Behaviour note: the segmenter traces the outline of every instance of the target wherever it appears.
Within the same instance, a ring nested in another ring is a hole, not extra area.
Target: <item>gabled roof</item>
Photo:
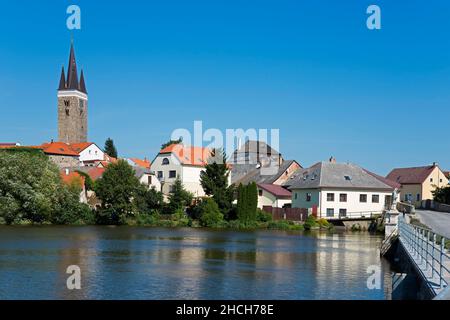
[[[80,153],[87,148],[96,143],[88,142],[82,142],[80,143],[74,143],[70,144],[71,149],[75,152]]]
[[[138,166],[149,169],[151,166],[151,165],[150,161],[146,159],[144,160],[143,160],[136,158],[130,158],[130,160],[136,164]]]
[[[211,156],[211,150],[207,148],[201,147],[189,146],[185,146],[182,144],[173,144],[168,146],[161,150],[160,149],[159,155],[167,154],[171,154],[177,157],[181,164],[185,165],[200,166],[205,166],[209,157]]]
[[[288,181],[285,185],[289,185],[289,189],[305,189],[330,188],[357,189],[368,189],[393,190],[393,188],[365,171],[364,169],[356,165],[352,164],[329,162],[319,162],[309,168],[297,170],[293,176],[292,181]]]
[[[255,168],[246,173],[242,174],[238,176],[237,180],[231,182],[236,185],[245,184],[243,185],[253,182],[257,183],[272,184],[281,177],[292,164],[297,162],[294,160],[284,160],[278,168],[277,172],[272,175],[266,175],[261,173],[261,168],[256,168],[253,166],[251,167]],[[249,166],[236,164],[234,166],[238,167],[242,167],[243,170],[246,170]],[[236,169],[232,174],[236,176],[240,173],[236,173]]]
[[[243,145],[238,149],[234,151],[234,154],[239,153],[260,153],[274,155],[279,155],[279,152],[266,143],[267,142],[256,140],[258,141],[252,140],[247,140],[244,145]]]
[[[76,168],[71,168],[74,170],[83,172],[89,175],[90,178],[94,181],[95,181],[100,178],[103,174],[105,170],[104,168],[94,167],[78,167]]]
[[[282,186],[270,184],[257,184],[258,187],[270,193],[279,198],[291,198],[292,193],[288,190],[282,187]]]
[[[450,180],[450,171],[444,171],[444,175]]]
[[[418,167],[402,168],[398,168],[394,169],[388,174],[386,178],[401,184],[422,184],[437,166],[433,165],[429,166]]]

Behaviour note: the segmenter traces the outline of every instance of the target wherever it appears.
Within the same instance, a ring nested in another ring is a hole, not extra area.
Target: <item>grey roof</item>
[[[267,175],[261,172],[261,168],[255,168],[254,164],[248,171],[241,175],[233,179],[233,173],[232,176],[232,183],[237,185],[241,183],[245,185],[246,184],[253,182],[265,184],[271,184],[277,180],[296,160],[284,160],[278,168],[277,172],[272,175]],[[233,165],[238,167],[242,165],[240,165]],[[245,169],[248,167],[242,167]],[[246,166],[245,164],[241,166]],[[245,171],[244,169],[241,173]]]
[[[384,183],[370,174],[362,168],[354,164],[350,164],[327,162],[320,162],[306,169],[298,169],[284,185],[289,187],[289,189],[313,189],[330,187],[331,188],[362,189],[394,190],[392,187]]]
[[[145,174],[150,174],[152,173],[150,169],[141,167],[139,166],[133,166],[133,168],[135,172],[135,176],[140,179]]]
[[[248,140],[248,141],[237,150],[234,151],[235,155],[237,153],[258,153],[267,152],[268,154],[275,155],[279,155],[279,152],[263,141]]]

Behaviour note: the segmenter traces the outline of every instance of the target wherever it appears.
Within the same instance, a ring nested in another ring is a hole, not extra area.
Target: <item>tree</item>
[[[226,215],[231,210],[235,191],[233,186],[228,186],[229,175],[230,173],[226,161],[226,155],[224,151],[214,149],[211,154],[205,167],[205,170],[200,173],[200,183],[206,195],[212,196],[221,211]]]
[[[192,202],[193,198],[193,194],[184,189],[184,186],[178,176],[177,178],[172,186],[172,190],[168,198],[169,198],[169,203],[168,205],[169,213],[172,214],[181,209],[184,210],[186,206],[189,206]]]
[[[154,188],[148,189],[148,186],[142,185],[137,189],[137,194],[134,200],[134,204],[138,212],[142,214],[148,214],[156,211],[159,212],[162,210],[163,204],[163,194]]]
[[[163,144],[162,143],[161,149],[163,149],[173,144],[178,144],[182,142],[182,137],[180,137],[180,138],[176,140],[172,140],[172,139],[167,142]]]
[[[116,158],[118,158],[118,153],[116,148],[114,144],[114,141],[110,138],[109,138],[105,141],[104,152],[111,157]]]
[[[435,201],[444,204],[449,204],[450,206],[450,187],[444,187],[440,188],[437,188],[433,191],[432,192],[434,200]]]
[[[40,150],[24,148],[0,150],[0,220],[5,223],[12,224],[27,222],[36,223],[72,223],[91,222],[84,219],[89,219],[90,210],[86,205],[79,203],[79,195],[81,191],[79,187],[68,186],[63,183],[57,166],[44,154]]]
[[[199,211],[201,212],[200,219],[200,224],[203,226],[214,226],[223,221],[223,214],[221,213],[217,204],[212,198],[206,198],[202,200],[202,201],[199,205]]]
[[[107,166],[101,178],[96,181],[95,186],[95,192],[98,198],[103,202],[99,212],[98,222],[105,224],[124,224],[126,220],[134,215],[132,200],[139,194],[140,183],[138,179],[135,175],[134,169],[124,160],[120,160],[116,163],[113,163]]]
[[[256,184],[257,183],[253,182],[245,186],[239,184],[238,193],[237,216],[240,221],[246,222],[257,221],[257,207],[258,193]]]

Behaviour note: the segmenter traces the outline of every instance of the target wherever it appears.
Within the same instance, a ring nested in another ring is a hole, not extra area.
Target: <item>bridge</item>
[[[428,228],[411,224],[409,216],[403,216],[403,214],[391,214],[389,217],[390,222],[386,223],[386,230],[390,230],[382,244],[380,251],[381,255],[386,255],[394,243],[401,247],[406,254],[409,262],[413,267],[433,297],[436,299],[450,300],[450,254],[446,246],[450,244],[449,240],[443,236],[434,232]]]

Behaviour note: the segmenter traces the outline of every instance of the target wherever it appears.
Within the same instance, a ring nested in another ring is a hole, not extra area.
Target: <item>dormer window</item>
[[[345,180],[347,181],[351,181],[352,180],[350,176],[346,175],[345,177],[344,175]]]
[[[169,165],[169,159],[168,158],[164,158],[162,161],[162,165]]]

